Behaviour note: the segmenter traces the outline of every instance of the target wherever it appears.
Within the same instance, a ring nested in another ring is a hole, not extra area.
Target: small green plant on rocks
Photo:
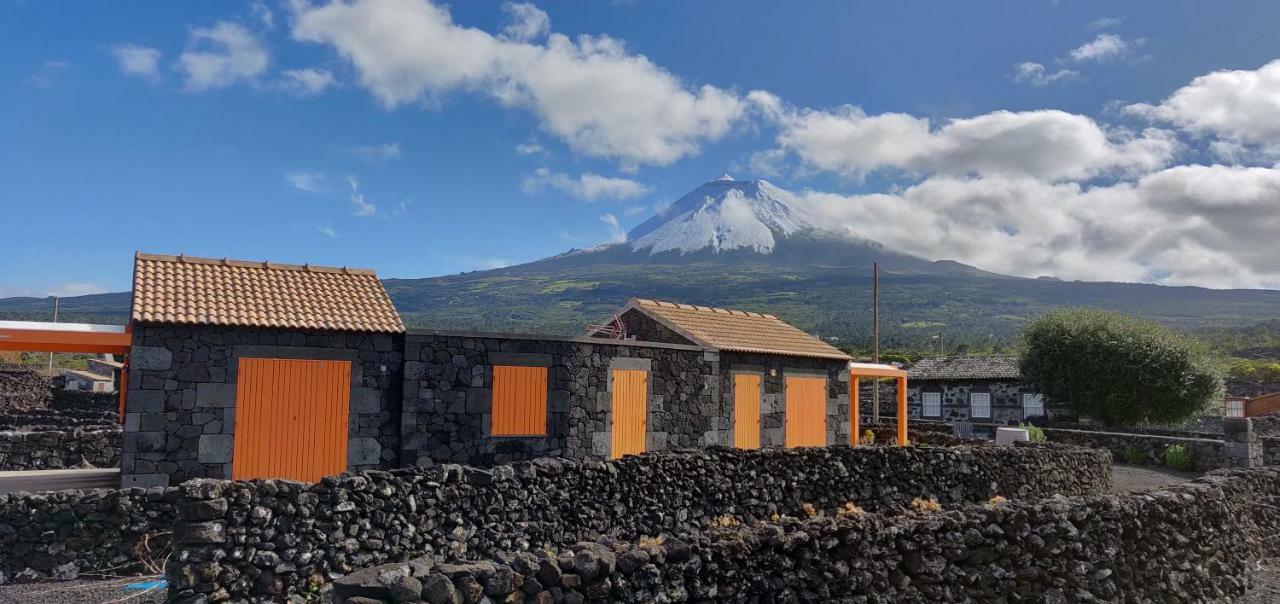
[[[874,431],[870,429],[866,429],[861,438],[860,443],[864,445],[874,445],[876,442],[876,437]]]
[[[1195,464],[1193,456],[1190,450],[1185,445],[1179,444],[1175,444],[1170,446],[1165,450],[1164,455],[1165,465],[1170,468],[1182,471],[1189,471],[1193,469]]]
[[[1042,428],[1031,424],[1024,423],[1019,425],[1018,427],[1027,431],[1030,442],[1037,443],[1043,443],[1047,441],[1047,438]]]
[[[1123,455],[1125,462],[1131,465],[1145,465],[1149,462],[1149,458],[1145,449],[1136,445],[1130,445],[1123,450]]]

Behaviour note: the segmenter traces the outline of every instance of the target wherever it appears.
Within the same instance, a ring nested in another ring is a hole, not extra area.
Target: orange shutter
[[[647,426],[647,388],[648,372],[640,370],[613,370],[612,375],[613,388],[612,399],[612,442],[611,457],[616,458],[629,454],[643,453],[645,449]]]
[[[760,448],[760,424],[761,376],[757,374],[735,373],[733,381],[734,397],[734,446],[740,448],[751,449]]]
[[[279,478],[315,482],[324,477],[345,472],[347,467],[348,426],[351,367],[350,361],[325,361],[241,358],[238,367],[236,413],[233,444],[232,479]]]
[[[822,378],[789,376],[785,378],[786,413],[785,418],[785,443],[787,447],[826,446],[826,380]]]
[[[548,374],[547,367],[507,366],[494,366],[490,435],[495,436],[542,436],[546,434],[547,417]]]

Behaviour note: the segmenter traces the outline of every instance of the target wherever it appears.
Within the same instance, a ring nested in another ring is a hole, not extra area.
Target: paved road
[[[34,471],[10,471],[0,472],[0,494],[22,491],[43,491],[67,489],[100,488],[118,488],[120,484],[119,468],[107,469],[42,470]]]

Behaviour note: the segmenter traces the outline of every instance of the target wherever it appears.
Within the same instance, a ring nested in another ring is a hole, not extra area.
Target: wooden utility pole
[[[60,299],[58,296],[54,296],[54,301],[53,322],[56,323],[58,318]],[[47,372],[51,377],[53,374],[53,366],[54,354],[51,350],[48,357],[48,365]]]
[[[872,328],[872,345],[873,363],[880,363],[878,344],[878,262],[873,262],[872,319],[873,323]],[[879,378],[872,378],[873,390],[873,408],[874,420],[878,424],[880,420],[880,399]]]

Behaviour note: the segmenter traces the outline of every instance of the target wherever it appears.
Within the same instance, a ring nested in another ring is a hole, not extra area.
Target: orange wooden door
[[[613,370],[612,416],[613,420],[611,458],[618,458],[624,455],[643,453],[645,449],[647,426],[647,390],[648,372],[640,370]]]
[[[786,403],[785,422],[785,445],[789,447],[826,446],[826,380],[822,378],[789,376],[785,378],[785,399]]]
[[[238,366],[237,395],[232,464],[232,479],[279,478],[315,482],[324,477],[345,472],[347,467],[348,424],[351,368],[349,361],[323,361],[258,358],[241,358]]]
[[[761,420],[760,411],[761,389],[761,376],[757,374],[741,373],[736,373],[733,380],[734,402],[734,446],[739,448],[750,449],[760,448],[760,438]]]

